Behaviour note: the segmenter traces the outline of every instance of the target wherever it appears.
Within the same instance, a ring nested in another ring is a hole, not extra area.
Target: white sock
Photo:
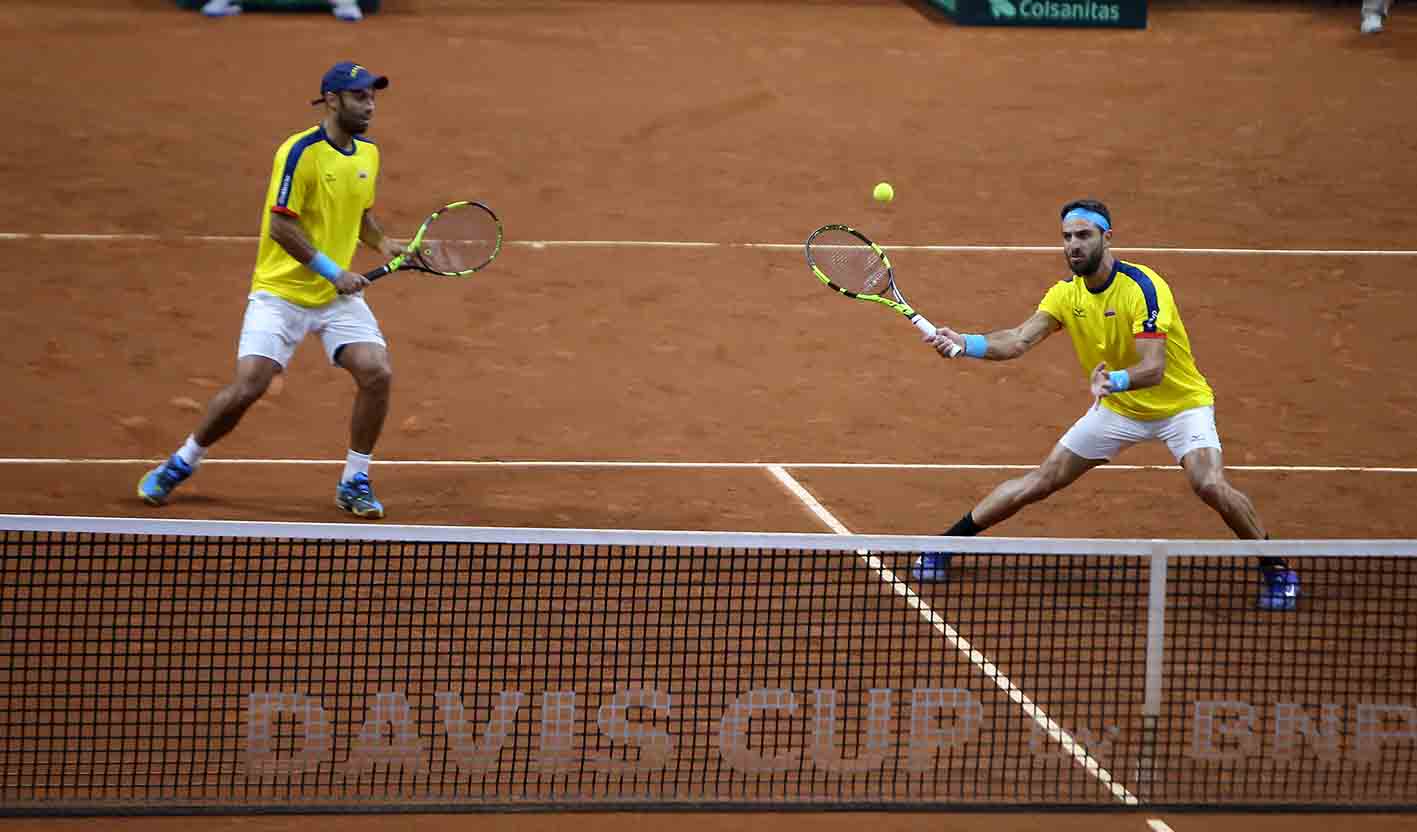
[[[341,479],[342,483],[351,480],[354,475],[362,473],[367,476],[373,454],[367,455],[349,450],[346,459],[346,465]]]
[[[199,465],[206,455],[208,451],[208,447],[202,446],[197,443],[193,435],[189,435],[182,446],[176,453],[177,456],[194,469]]]

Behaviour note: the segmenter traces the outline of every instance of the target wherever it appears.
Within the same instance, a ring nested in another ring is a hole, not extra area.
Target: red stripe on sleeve
[[[1135,338],[1140,339],[1164,339],[1168,336],[1164,333],[1158,332],[1143,332],[1135,335]]]
[[[277,205],[278,206],[272,206],[271,211],[280,214],[294,218],[298,218],[299,215],[295,212],[286,207]]]

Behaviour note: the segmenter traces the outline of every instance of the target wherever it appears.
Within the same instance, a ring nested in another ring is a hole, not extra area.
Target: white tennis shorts
[[[328,360],[334,365],[337,352],[341,347],[354,343],[370,343],[387,346],[371,309],[361,295],[341,295],[322,307],[304,307],[290,302],[268,292],[258,291],[249,295],[238,346],[238,357],[257,356],[268,358],[285,368],[300,342],[309,334],[316,333],[320,336]]]
[[[1200,448],[1222,449],[1212,406],[1195,407],[1164,419],[1145,421],[1128,418],[1098,403],[1076,421],[1060,440],[1061,445],[1079,456],[1089,460],[1111,459],[1128,447],[1149,440],[1164,440],[1178,463],[1187,453]]]

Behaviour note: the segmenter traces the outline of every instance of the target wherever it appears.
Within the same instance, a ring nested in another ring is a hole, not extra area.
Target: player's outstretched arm
[[[1020,357],[1054,332],[1062,328],[1060,323],[1049,314],[1040,310],[1015,328],[983,334],[960,334],[946,327],[940,327],[937,335],[924,338],[943,357],[952,358],[950,346],[957,345],[965,351],[959,355],[1002,361]]]

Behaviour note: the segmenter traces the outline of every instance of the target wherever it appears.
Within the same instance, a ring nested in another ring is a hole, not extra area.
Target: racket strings
[[[888,265],[873,248],[851,234],[832,231],[824,233],[815,239],[812,245],[812,256],[817,265],[833,282],[849,291],[860,294],[879,294],[892,284]]]
[[[416,253],[417,257],[428,268],[439,273],[461,273],[477,269],[487,264],[496,254],[500,245],[500,235],[497,221],[483,209],[472,206],[466,208],[450,209],[441,214],[428,227]]]

